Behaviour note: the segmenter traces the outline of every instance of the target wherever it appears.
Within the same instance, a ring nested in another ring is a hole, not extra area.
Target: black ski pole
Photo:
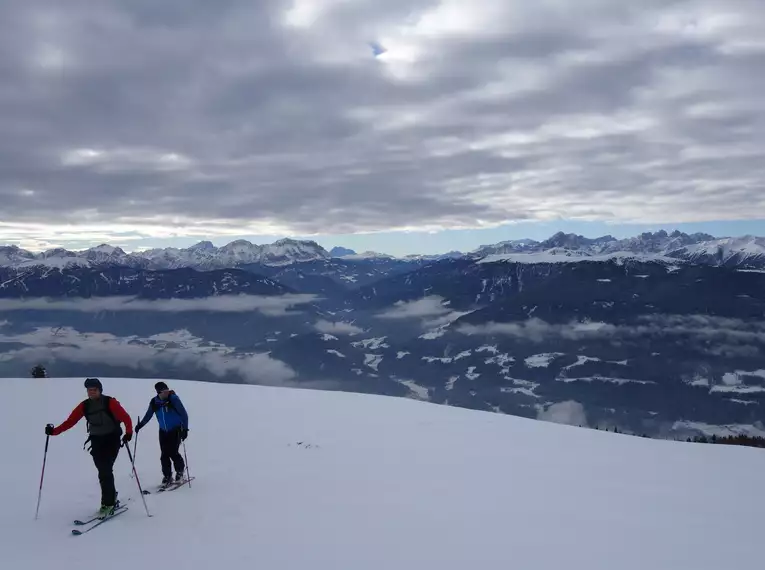
[[[135,466],[133,456],[129,448],[129,445],[125,444],[125,447],[131,460],[132,470],[135,477],[144,506],[148,517],[152,516],[149,511],[146,502],[145,498]]]
[[[36,521],[37,520],[39,512],[43,482],[45,470],[50,435],[46,434],[46,438],[44,456],[41,475],[38,497],[37,507],[35,517]]]
[[[135,431],[135,442],[134,446],[133,455],[134,457],[137,456],[137,451],[138,431]],[[132,478],[134,477],[133,473],[131,470],[130,477]],[[140,416],[137,416],[138,422],[139,424],[140,422]]]
[[[191,477],[189,469],[187,455],[186,450],[185,439],[182,439],[182,441],[184,452],[184,457],[186,468],[186,472],[188,479],[188,484],[191,489]]]

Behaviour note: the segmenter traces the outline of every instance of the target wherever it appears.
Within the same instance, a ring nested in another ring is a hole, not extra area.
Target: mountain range
[[[127,253],[123,249],[106,244],[79,251],[74,251],[58,248],[36,253],[14,246],[0,246],[0,266],[21,268],[39,266],[51,267],[116,265],[153,270],[187,268],[202,270],[224,269],[255,264],[272,267],[281,267],[297,263],[324,262],[335,260],[371,262],[382,261],[397,264],[413,263],[417,264],[444,259],[468,258],[475,259],[490,256],[527,255],[516,260],[535,262],[540,254],[567,257],[586,257],[631,254],[661,256],[681,261],[711,265],[757,269],[765,268],[765,238],[752,236],[718,238],[704,233],[688,234],[676,231],[671,233],[662,230],[654,233],[648,232],[629,239],[617,239],[609,235],[595,238],[560,232],[543,241],[526,239],[506,241],[482,246],[471,252],[452,251],[436,255],[409,255],[400,257],[374,252],[357,253],[349,248],[335,247],[328,251],[313,240],[282,239],[270,244],[254,244],[246,240],[236,240],[217,248],[209,241],[203,241],[187,248],[157,248]]]
[[[340,250],[327,251],[312,241],[283,240],[264,247],[239,240],[218,249],[207,241],[187,249],[164,249],[130,254],[106,245],[76,253],[59,250],[36,255],[14,247],[3,248],[0,269],[0,375],[21,376],[40,361],[56,376],[98,375],[167,376],[236,383],[283,384],[411,397],[438,403],[534,417],[555,403],[583,407],[590,423],[651,434],[672,432],[677,425],[713,429],[761,430],[765,391],[765,271],[762,267],[762,238],[716,238],[706,235],[657,232],[626,240],[594,239],[560,233],[543,242],[524,240],[485,246],[467,254],[400,258]]]

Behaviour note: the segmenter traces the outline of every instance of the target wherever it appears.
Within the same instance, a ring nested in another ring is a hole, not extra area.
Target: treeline
[[[697,436],[693,438],[687,438],[686,442],[701,443],[705,443],[731,445],[735,445],[765,448],[765,438],[760,436],[751,436],[742,434],[740,435],[719,437],[713,434],[711,437],[703,436]]]
[[[741,435],[721,436],[714,435],[710,436],[700,435],[702,436],[688,437],[685,441],[691,443],[701,443],[716,444],[745,446],[761,448],[765,448],[765,437],[740,434]],[[623,432],[616,427],[604,428],[595,425],[592,429],[607,431],[646,438],[652,438],[646,433],[641,434],[630,432]],[[683,441],[683,439],[672,438],[676,441]]]

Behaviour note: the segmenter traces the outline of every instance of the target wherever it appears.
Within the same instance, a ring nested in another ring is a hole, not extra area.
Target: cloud
[[[765,342],[765,321],[753,321],[704,315],[672,315],[661,314],[641,316],[632,323],[616,324],[600,322],[587,322],[549,323],[537,318],[520,321],[498,323],[494,322],[479,325],[461,324],[454,330],[466,335],[503,335],[537,343],[556,339],[573,340],[602,339],[617,342],[623,340],[646,338],[653,340],[666,340],[672,342],[688,341],[703,350],[714,354],[732,356],[755,356],[763,350]]]
[[[438,296],[430,296],[412,301],[398,301],[390,308],[377,314],[377,318],[388,319],[398,319],[427,318],[440,317],[451,312],[449,308],[443,305],[443,298]]]
[[[119,296],[62,299],[52,298],[0,299],[0,311],[44,310],[49,311],[76,311],[80,312],[125,311],[186,312],[233,312],[258,311],[268,316],[283,316],[291,314],[287,309],[299,305],[313,302],[318,298],[311,294],[287,294],[276,296],[241,295],[223,295],[189,299],[168,299],[148,300],[135,297]]]
[[[338,322],[332,322],[325,320],[321,320],[314,324],[314,326],[317,331],[330,334],[345,334],[352,335],[364,332],[364,329],[350,323],[340,321]]]
[[[413,301],[398,301],[391,307],[375,315],[377,318],[393,320],[420,319],[423,327],[427,329],[445,326],[462,316],[469,314],[470,311],[462,312],[453,310],[448,307],[448,304],[444,304],[444,298],[436,295],[424,297]]]
[[[580,425],[584,427],[588,426],[586,414],[584,406],[580,403],[575,401],[566,401],[553,404],[546,408],[540,409],[537,415],[537,419],[556,423],[579,426]]]
[[[0,106],[0,192],[5,222],[0,227],[0,240],[51,245],[62,241],[120,241],[141,237],[312,234],[383,230],[485,227],[513,220],[568,218],[669,223],[758,217],[765,208],[763,142],[765,75],[758,71],[764,53],[765,10],[758,0],[648,0],[639,3],[587,0],[583,3],[476,0],[307,1],[301,0],[144,1],[6,0],[0,6],[0,66],[3,89]]]
[[[234,373],[249,383],[285,385],[296,377],[295,371],[282,361],[272,358],[268,353],[239,353],[224,345],[206,342],[185,330],[158,334],[147,338],[132,337],[118,337],[108,333],[84,333],[70,327],[38,328],[31,332],[19,334],[0,334],[0,342],[22,344],[22,348],[16,348],[0,353],[0,362],[22,361],[31,364],[59,360],[82,363],[95,366],[105,365],[126,367],[153,372],[172,366],[186,366],[199,368],[221,379],[227,379]]]
[[[525,321],[500,323],[492,322],[480,325],[462,324],[456,328],[457,332],[469,335],[479,334],[484,335],[500,335],[511,336],[533,342],[543,342],[552,338],[561,338],[571,340],[587,338],[601,338],[614,335],[618,329],[617,326],[605,323],[581,323],[575,321],[563,324],[552,324],[537,318],[531,318]]]

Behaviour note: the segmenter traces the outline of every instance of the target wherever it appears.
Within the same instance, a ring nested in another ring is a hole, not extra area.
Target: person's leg
[[[176,473],[176,480],[180,480],[184,472],[185,466],[183,458],[179,450],[182,441],[181,436],[181,429],[179,428],[172,431],[172,452],[171,457]]]
[[[118,433],[114,436],[104,436],[92,437],[91,441],[92,445],[91,454],[98,472],[98,476],[101,489],[102,498],[101,499],[102,506],[113,506],[116,501],[116,492],[113,471],[113,467],[119,452],[120,446],[120,439]]]
[[[159,439],[161,454],[161,458],[160,456],[162,472],[164,480],[169,480],[172,474],[171,469],[171,457],[173,453],[171,434],[160,429],[159,432]]]

